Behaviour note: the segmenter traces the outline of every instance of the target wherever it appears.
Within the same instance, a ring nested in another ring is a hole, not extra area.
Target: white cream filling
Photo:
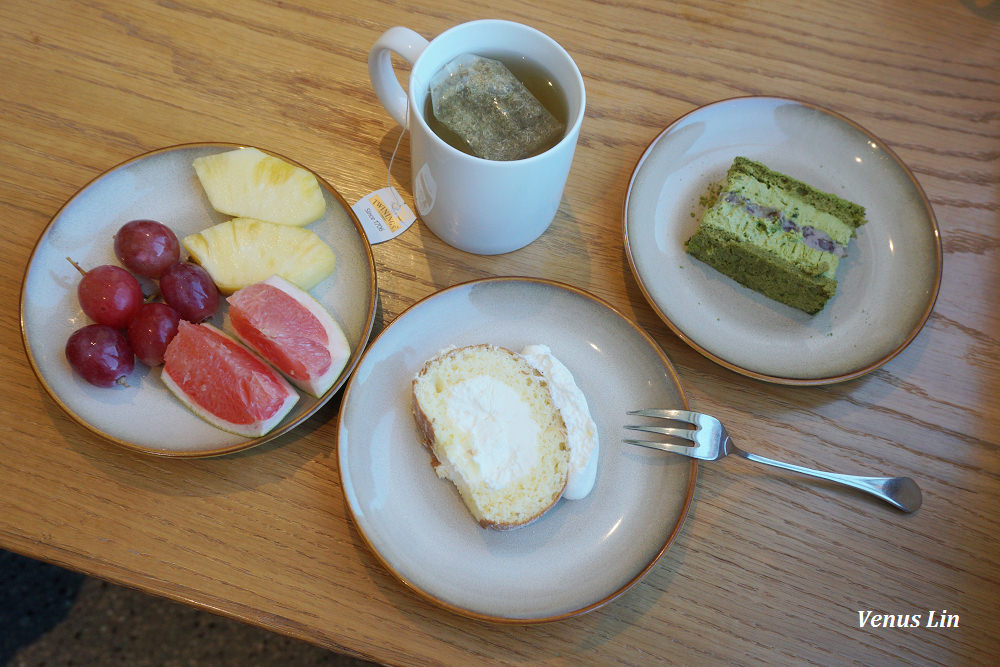
[[[566,424],[570,456],[570,473],[563,497],[572,500],[585,498],[590,492],[595,484],[599,444],[596,425],[590,414],[586,399],[567,367],[552,355],[550,348],[544,345],[528,345],[519,353],[547,379],[555,404],[560,411]]]
[[[511,387],[488,376],[480,375],[461,382],[450,389],[446,402],[447,416],[459,434],[460,443],[451,453],[453,464],[470,484],[483,483],[494,489],[501,488],[530,472],[538,462],[537,443],[540,429],[533,419],[529,407]]]

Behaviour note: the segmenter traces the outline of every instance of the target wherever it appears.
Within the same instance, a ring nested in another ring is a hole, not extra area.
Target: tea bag
[[[564,131],[564,127],[500,61],[471,54],[464,54],[455,58],[443,67],[431,80],[430,87],[433,114],[438,121],[465,141],[473,155],[490,160],[515,160],[532,156],[555,144]]]

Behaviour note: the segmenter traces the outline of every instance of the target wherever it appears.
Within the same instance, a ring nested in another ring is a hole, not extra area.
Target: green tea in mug
[[[430,128],[446,143],[465,153],[491,160],[511,160],[524,159],[544,152],[558,143],[565,134],[568,111],[565,95],[548,72],[540,66],[520,56],[464,54],[452,60],[433,77],[425,104],[424,117]]]

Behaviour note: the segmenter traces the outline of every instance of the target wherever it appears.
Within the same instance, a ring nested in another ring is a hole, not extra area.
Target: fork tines
[[[660,409],[641,409],[626,412],[630,415],[650,417],[683,422],[696,428],[677,428],[642,425],[625,425],[625,429],[675,437],[695,442],[695,434],[697,430],[697,421],[694,413],[684,410]],[[625,441],[631,444],[643,444],[638,441]]]

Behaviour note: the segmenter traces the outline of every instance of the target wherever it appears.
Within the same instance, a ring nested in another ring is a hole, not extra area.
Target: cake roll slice
[[[425,363],[412,382],[412,411],[422,442],[431,454],[431,464],[439,478],[451,480],[474,519],[484,528],[507,530],[524,526],[541,517],[559,501],[567,484],[570,468],[570,449],[566,425],[552,395],[547,379],[523,357],[506,348],[486,344],[447,349]]]

